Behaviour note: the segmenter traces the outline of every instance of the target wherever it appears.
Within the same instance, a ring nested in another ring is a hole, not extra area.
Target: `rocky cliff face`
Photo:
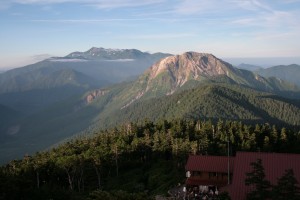
[[[198,80],[202,78],[208,78],[217,76],[222,75],[229,75],[230,71],[233,71],[234,69],[231,65],[217,58],[211,54],[203,53],[191,52],[187,52],[181,55],[170,56],[161,60],[155,64],[146,72],[148,79],[147,87],[146,91],[149,90],[152,84],[155,80],[157,78],[164,73],[171,78],[171,88],[173,92],[177,88],[182,86],[189,80],[193,79]]]
[[[183,79],[187,77],[192,76],[191,78],[197,79],[200,76],[213,76],[225,74],[228,72],[228,64],[222,61],[211,54],[191,52],[187,52],[181,55],[170,56],[160,61],[153,65],[150,69],[151,79],[155,78],[161,73],[165,71],[170,71],[176,78]]]
[[[89,104],[95,100],[93,99],[97,99],[96,98],[104,95],[109,91],[107,90],[103,90],[97,89],[99,90],[95,90],[91,92],[87,95],[85,99],[87,105],[88,104]]]
[[[190,80],[196,80],[198,81],[210,79],[217,76],[224,75],[229,76],[236,69],[229,64],[217,58],[211,54],[203,53],[191,52],[187,52],[180,55],[170,56],[162,59],[153,65],[141,76],[139,78],[131,89],[132,93],[137,94],[121,108],[125,108],[137,100],[145,96],[151,96],[155,97],[163,95],[170,95],[174,93],[177,89],[181,87]]]

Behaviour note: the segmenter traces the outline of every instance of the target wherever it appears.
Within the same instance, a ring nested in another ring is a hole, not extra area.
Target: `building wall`
[[[209,183],[206,185],[215,185],[219,186],[222,185],[226,185],[228,181],[228,177],[227,173],[213,172],[205,172],[193,171],[192,173],[191,171],[191,176],[188,178],[194,181],[192,182],[196,182],[198,181],[200,186],[204,184],[200,184],[201,182],[204,183]]]

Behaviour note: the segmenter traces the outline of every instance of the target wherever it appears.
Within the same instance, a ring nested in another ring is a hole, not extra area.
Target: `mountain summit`
[[[114,49],[108,48],[108,49],[100,47],[101,48],[93,47],[87,51],[83,52],[75,52],[71,53],[64,58],[72,59],[76,58],[76,59],[97,60],[109,60],[130,61],[134,60],[147,59],[152,60],[159,59],[163,57],[171,55],[172,54],[157,53],[151,54],[147,52],[143,52],[139,50],[135,49]]]
[[[181,86],[189,80],[192,79],[196,79],[194,80],[212,77],[222,75],[229,75],[230,71],[234,71],[234,68],[229,64],[217,58],[212,54],[192,52],[187,52],[181,55],[170,56],[161,60],[152,66],[148,71],[149,75],[149,81],[150,81],[156,78],[161,74],[166,73],[170,75],[173,79],[175,86]]]
[[[297,90],[296,86],[277,78],[265,78],[250,71],[236,68],[230,64],[218,58],[211,54],[205,53],[187,52],[180,55],[169,56],[162,59],[154,64],[135,82],[130,90],[132,94],[137,94],[124,106],[126,107],[138,99],[147,97],[155,97],[173,94],[175,91],[187,88],[195,87],[205,82],[210,82],[227,83],[241,85],[264,91],[273,92],[277,92],[285,90],[292,91]]]
[[[155,96],[159,93],[168,95],[174,93],[177,89],[181,87],[191,80],[202,81],[210,80],[216,77],[221,76],[226,76],[230,77],[237,70],[229,64],[215,57],[214,55],[206,53],[187,52],[180,55],[171,56],[164,58],[157,62],[148,69],[139,79],[139,83],[146,85],[145,90],[141,93],[147,93],[148,91],[156,92]]]

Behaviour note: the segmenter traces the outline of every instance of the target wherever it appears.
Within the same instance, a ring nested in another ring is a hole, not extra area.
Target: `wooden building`
[[[222,156],[206,156],[190,155],[187,162],[186,167],[185,165],[187,179],[186,181],[186,185],[191,187],[196,186],[202,186],[200,185],[207,186],[212,185],[220,187],[227,185],[228,181],[228,165],[231,176],[233,171],[234,161],[234,157],[230,157],[230,158]]]
[[[203,193],[199,190],[207,190],[203,192],[214,192],[224,188],[228,191],[232,200],[245,200],[247,192],[252,191],[250,187],[245,185],[246,173],[252,171],[250,163],[255,162],[261,158],[264,169],[265,169],[266,179],[270,181],[272,185],[276,185],[278,178],[285,174],[285,170],[293,169],[295,177],[300,184],[300,154],[265,153],[257,152],[237,152],[235,157],[219,156],[213,156],[191,155],[189,157],[185,167],[187,176],[186,183],[187,191],[192,188],[196,192]],[[230,174],[229,181],[228,178],[228,170]]]

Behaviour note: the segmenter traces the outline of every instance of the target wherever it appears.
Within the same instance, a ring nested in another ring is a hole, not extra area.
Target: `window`
[[[218,175],[218,173],[216,172],[209,172],[209,178],[217,177]]]

